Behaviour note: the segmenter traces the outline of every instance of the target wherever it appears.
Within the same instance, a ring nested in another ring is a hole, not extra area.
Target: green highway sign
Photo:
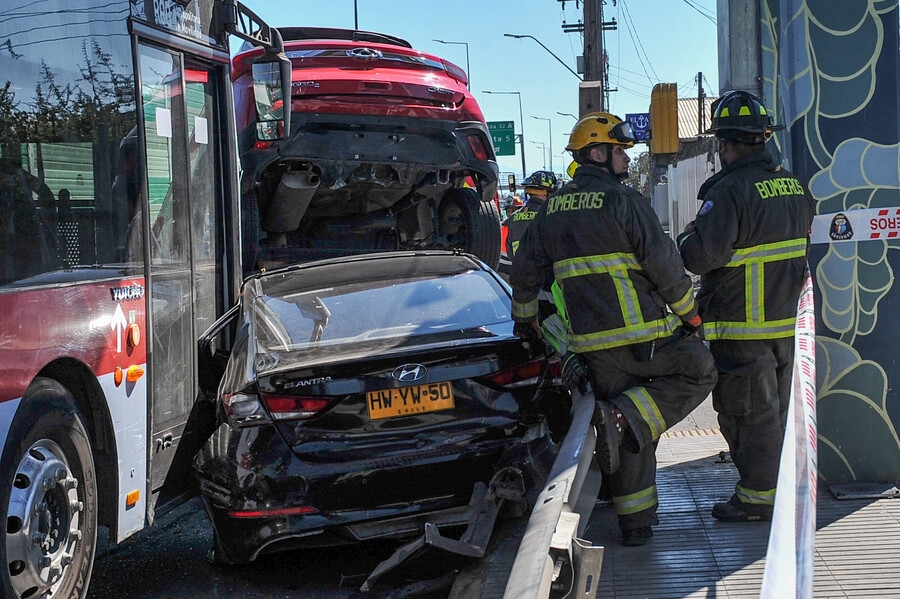
[[[515,141],[516,137],[514,129],[514,121],[496,121],[487,123],[490,132],[496,156],[510,156],[515,155]]]

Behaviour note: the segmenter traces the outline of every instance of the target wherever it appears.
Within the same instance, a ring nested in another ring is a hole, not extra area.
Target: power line
[[[622,0],[619,3],[622,9],[619,13],[622,15],[630,36],[639,60],[648,80],[652,82],[659,82],[660,80],[652,66],[644,48],[642,43],[641,43],[626,3]],[[653,75],[652,79],[646,70],[649,67]]]
[[[615,69],[620,72],[638,76],[644,78],[642,77],[646,77],[646,73],[641,73],[634,71],[629,70],[624,68],[619,65],[615,65]]]
[[[696,4],[693,0],[683,0],[687,5],[709,20],[714,24],[716,24],[716,18],[715,13],[711,13],[705,8]]]
[[[612,80],[607,82],[607,88],[619,88],[623,91],[639,97],[649,98],[653,86],[661,81],[639,35],[639,30],[635,24],[626,0],[620,0],[612,3],[620,20],[624,21],[636,56],[644,73],[627,70],[620,65],[624,53],[621,49],[622,37],[617,35],[615,57],[612,59],[606,54],[607,66],[604,73]],[[696,96],[697,77],[693,76],[691,81],[682,83],[678,94],[686,98]],[[694,0],[682,0],[691,8],[712,22],[716,22],[714,14]],[[584,29],[578,30],[576,24],[568,25],[569,33],[580,33],[583,43],[585,35]],[[564,4],[560,16],[564,28],[567,24]],[[584,27],[581,18],[575,18],[573,22]],[[626,76],[629,74],[637,76],[640,80]],[[708,89],[712,88],[707,81]]]
[[[99,5],[84,9],[76,8],[47,11],[38,11],[22,9],[22,12],[17,12],[19,8],[0,12],[0,23],[4,23],[19,19],[32,19],[38,17],[47,17],[55,15],[66,16],[74,14],[80,15],[111,14],[127,14],[127,8],[122,8],[118,2],[114,2],[106,4]],[[111,7],[119,8],[119,10],[103,10]]]
[[[621,68],[618,73],[610,73],[617,83],[622,82],[631,85],[622,86],[623,89],[631,93],[637,93],[637,95],[644,95],[649,96],[652,84],[648,84],[646,80],[642,78],[639,80],[622,75]],[[647,91],[636,92],[635,87]]]
[[[582,54],[582,50],[576,51],[572,43],[572,38],[570,35],[566,35],[568,40],[573,61],[577,64],[578,58]],[[565,13],[565,5],[563,2],[562,7],[560,13],[561,26],[567,25]],[[584,35],[579,36],[583,38]],[[583,46],[583,39],[581,41]],[[580,19],[577,21],[580,23]]]
[[[692,81],[684,83],[679,87],[678,92],[678,97],[693,97],[693,96],[697,86],[697,80],[696,75]]]
[[[612,67],[610,70],[611,81],[622,90],[640,97],[649,98],[651,94],[653,84],[648,84],[644,79],[638,80],[627,76],[622,73],[642,76],[641,74],[618,67]],[[695,97],[697,86],[697,79],[696,74],[692,79],[679,85],[678,92],[678,97]],[[708,97],[713,88],[705,76],[703,78]],[[717,96],[717,93],[712,93],[712,96]]]

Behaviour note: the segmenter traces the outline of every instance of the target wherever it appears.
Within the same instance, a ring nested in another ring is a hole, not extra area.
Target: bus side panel
[[[144,527],[147,495],[147,371],[145,285],[143,278],[49,287],[19,292],[0,293],[0,353],[3,375],[0,379],[0,431],[4,443],[15,413],[31,381],[54,365],[70,370],[79,362],[95,376],[105,397],[80,398],[94,406],[93,413],[98,417],[108,409],[113,432],[118,469],[118,491],[116,500],[118,516],[116,539],[120,541]],[[127,495],[136,491],[137,501],[129,505],[126,500]]]
[[[99,382],[107,397],[115,434],[116,450],[119,457],[118,464],[119,489],[117,502],[118,524],[116,531],[116,541],[120,542],[143,528],[145,524],[145,518],[149,489],[147,485],[147,458],[146,454],[148,425],[147,420],[147,391],[146,376],[131,385],[131,389],[123,393],[122,388],[125,384],[116,386],[113,374],[100,377]],[[135,491],[139,492],[137,503],[129,504],[127,500],[128,494]],[[146,361],[138,366],[146,371]]]

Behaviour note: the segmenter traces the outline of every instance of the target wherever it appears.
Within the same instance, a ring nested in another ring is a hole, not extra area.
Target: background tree
[[[649,198],[651,195],[651,164],[649,152],[644,152],[633,158],[629,166],[629,178],[624,182],[628,185],[635,188],[643,195]]]

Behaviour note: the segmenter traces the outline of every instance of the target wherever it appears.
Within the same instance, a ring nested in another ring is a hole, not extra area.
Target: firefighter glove
[[[582,358],[577,353],[569,352],[563,357],[562,366],[562,378],[565,385],[571,390],[577,389],[582,394],[586,393],[588,377]]]
[[[695,315],[687,320],[682,321],[682,326],[690,333],[696,334],[700,332],[702,325],[702,321],[700,315]]]
[[[518,337],[528,339],[540,339],[541,335],[539,326],[536,321],[532,321],[528,322],[515,322],[513,330],[513,334]]]

